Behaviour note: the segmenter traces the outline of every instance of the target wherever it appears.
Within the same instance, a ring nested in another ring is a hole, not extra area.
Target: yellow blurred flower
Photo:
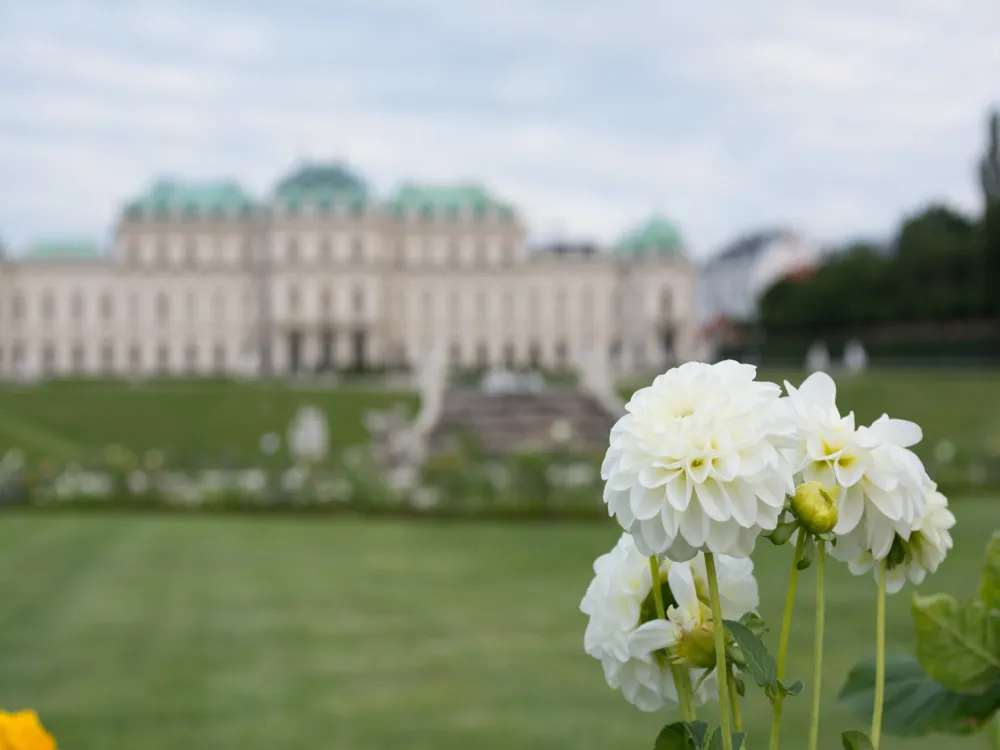
[[[27,710],[13,713],[0,712],[0,750],[57,750],[55,740],[43,727],[34,711]]]

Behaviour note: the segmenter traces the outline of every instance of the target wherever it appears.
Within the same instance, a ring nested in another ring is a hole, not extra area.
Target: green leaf
[[[781,693],[782,695],[789,696],[797,696],[801,694],[804,688],[804,686],[801,680],[796,681],[790,685],[786,686],[779,680],[776,680],[777,688]]]
[[[689,750],[692,746],[688,730],[683,722],[674,722],[663,727],[657,737],[654,744],[654,750]]]
[[[986,548],[986,557],[979,590],[979,596],[988,610],[1000,610],[1000,530],[993,534]]]
[[[722,621],[731,634],[742,652],[746,667],[760,687],[774,687],[777,677],[777,666],[775,660],[771,657],[762,641],[746,626],[739,622],[728,620]]]
[[[769,631],[765,622],[758,613],[752,611],[744,614],[738,621],[754,633],[759,636]]]
[[[657,736],[654,746],[654,750],[703,750],[707,728],[706,722],[691,722],[687,723],[679,721],[665,725]]]
[[[815,554],[815,540],[812,535],[809,535],[804,543],[801,556],[796,565],[797,570],[802,571],[810,567],[813,561]],[[800,533],[806,533],[804,531]]]
[[[708,727],[706,723],[702,721],[690,722],[685,723],[689,735],[696,749],[700,750],[705,747],[706,736],[708,731]]]
[[[914,596],[912,606],[917,639],[917,658],[929,675],[955,692],[982,693],[1000,678],[1000,611],[989,611],[981,600],[961,604],[943,593],[927,596]]]
[[[711,735],[706,750],[723,750],[723,736],[721,728],[716,728]],[[745,742],[745,734],[737,732],[731,732],[733,750],[742,750]]]
[[[843,732],[842,739],[844,750],[873,750],[873,745],[867,734],[863,732],[855,730],[852,730]]]
[[[738,675],[733,674],[732,678],[734,681],[738,695],[741,697],[745,697],[746,693],[745,681]]]
[[[1000,707],[1000,680],[983,695],[962,695],[952,691],[930,678],[918,662],[912,656],[901,654],[888,654],[886,660],[883,729],[890,734],[904,736],[921,735],[933,732],[953,734],[969,734],[978,731]],[[851,670],[838,698],[838,706],[853,712],[862,720],[870,721],[874,699],[875,659],[868,659],[855,665]]]
[[[797,521],[790,521],[777,524],[775,529],[763,535],[776,546],[781,546],[787,543],[789,539],[798,527]]]

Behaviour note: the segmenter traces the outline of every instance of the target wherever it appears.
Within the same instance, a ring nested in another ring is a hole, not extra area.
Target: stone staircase
[[[563,423],[570,425],[571,437],[566,445],[576,451],[601,453],[607,448],[610,430],[618,417],[593,396],[572,388],[549,388],[539,392],[487,393],[475,388],[450,389],[443,394],[439,417],[428,434],[428,448],[432,453],[454,449],[458,434],[469,432],[477,436],[487,453],[502,454],[516,451],[551,450],[557,446],[558,433],[565,425],[553,429],[554,424]]]

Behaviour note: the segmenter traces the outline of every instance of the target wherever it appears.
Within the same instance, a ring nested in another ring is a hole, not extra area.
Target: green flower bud
[[[804,530],[814,535],[823,534],[831,531],[837,523],[838,513],[836,497],[838,493],[837,488],[828,488],[816,480],[799,484],[791,500],[791,510]]]
[[[684,632],[680,640],[671,651],[671,655],[674,661],[692,668],[707,669],[716,666],[714,635],[711,623],[705,623],[694,629]]]

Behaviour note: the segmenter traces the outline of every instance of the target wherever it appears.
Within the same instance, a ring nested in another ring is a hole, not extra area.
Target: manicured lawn
[[[146,517],[10,513],[0,519],[0,708],[37,707],[64,750],[292,749],[523,750],[648,749],[665,715],[642,715],[604,685],[600,666],[582,653],[583,616],[577,610],[595,556],[609,548],[617,535],[609,524],[519,525],[348,520]],[[827,678],[828,707],[851,662],[872,652],[874,584],[835,565],[829,575]],[[1000,519],[996,498],[956,498],[956,551],[925,588],[973,593],[983,544]],[[774,549],[764,541],[757,552],[765,618],[777,623],[786,584],[789,548]],[[803,577],[790,676],[809,680],[812,600],[810,570]],[[889,640],[901,650],[912,642],[907,592],[890,600]],[[784,748],[803,747],[809,695],[788,701]],[[765,747],[768,718],[761,698],[745,707],[753,748]],[[839,731],[858,723],[832,709],[826,713],[824,749],[840,748]],[[883,748],[939,749],[941,740],[904,743],[886,740]],[[979,746],[980,738],[951,743]]]
[[[181,460],[261,459],[257,447],[260,434],[271,431],[283,433],[297,407],[311,403],[327,411],[334,446],[342,447],[366,440],[362,417],[369,409],[386,409],[401,401],[414,413],[419,401],[414,393],[388,392],[349,386],[339,388],[296,386],[279,382],[163,381],[133,387],[123,382],[56,382],[28,388],[0,386],[0,452],[16,445],[35,457],[72,458],[117,442],[135,450],[164,449]],[[915,449],[927,460],[938,442],[947,438],[963,453],[980,456],[989,451],[1000,452],[1000,372],[939,371],[872,372],[859,377],[838,376],[841,410],[855,409],[860,422],[869,422],[884,413],[917,421],[924,428],[925,440]],[[762,371],[761,376],[779,382],[786,377],[797,385],[803,378],[803,373]]]
[[[369,409],[385,410],[402,401],[415,413],[418,398],[413,394],[351,388],[308,388],[279,383],[252,383],[219,381],[155,382],[133,387],[122,382],[56,382],[28,388],[0,387],[0,452],[15,445],[33,455],[69,459],[117,443],[134,450],[161,449],[184,460],[232,458],[246,460],[261,460],[257,441],[266,432],[284,433],[297,408],[308,403],[327,412],[333,446],[342,447],[367,440],[362,418]]]

